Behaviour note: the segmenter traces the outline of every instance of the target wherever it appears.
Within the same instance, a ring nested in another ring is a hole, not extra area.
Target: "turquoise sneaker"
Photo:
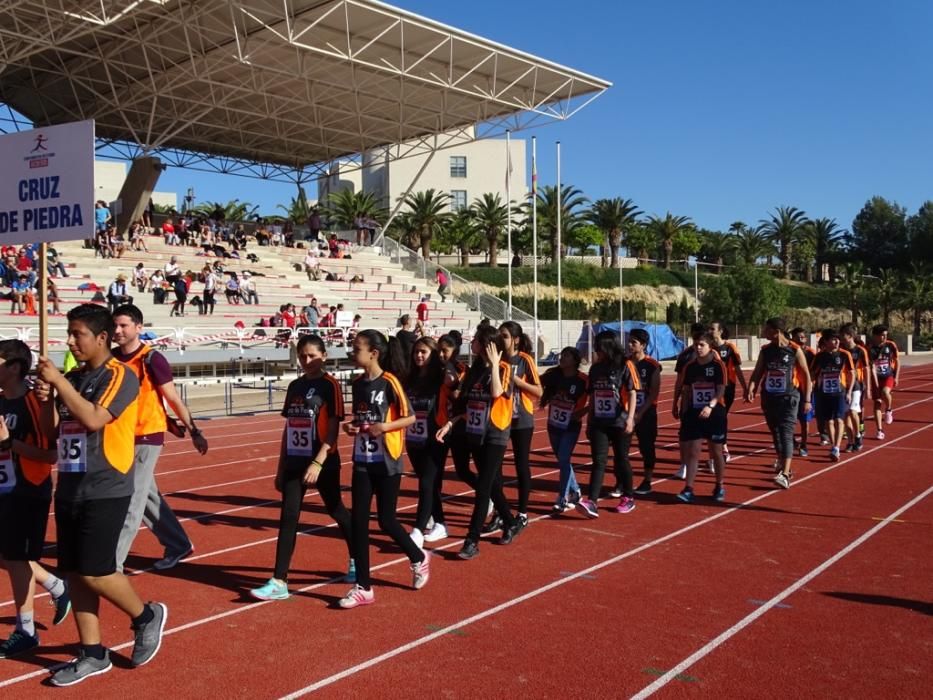
[[[288,589],[286,584],[271,577],[263,586],[251,590],[250,593],[251,596],[260,600],[283,600],[289,597]]]

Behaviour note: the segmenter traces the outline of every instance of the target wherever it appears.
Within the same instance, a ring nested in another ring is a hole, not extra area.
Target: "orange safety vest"
[[[140,386],[138,401],[138,416],[135,431],[136,436],[150,435],[165,432],[167,428],[167,418],[162,398],[157,387],[153,382],[146,368],[146,356],[153,351],[151,347],[144,344],[140,352],[125,363],[131,368],[138,378]]]

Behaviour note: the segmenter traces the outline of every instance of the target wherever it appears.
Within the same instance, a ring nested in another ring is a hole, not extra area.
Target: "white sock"
[[[43,588],[49,592],[51,596],[55,599],[59,598],[65,591],[65,585],[63,580],[49,573],[47,580],[42,584]]]
[[[30,636],[35,636],[35,627],[32,612],[24,613],[17,613],[17,629]]]

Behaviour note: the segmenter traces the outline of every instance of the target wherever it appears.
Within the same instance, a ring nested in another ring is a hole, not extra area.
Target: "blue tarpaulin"
[[[646,330],[651,338],[647,350],[648,355],[658,360],[662,360],[675,358],[685,347],[684,342],[676,336],[670,326],[663,324],[654,324],[635,321],[624,321],[625,333],[637,328]],[[621,331],[619,321],[593,324],[592,334],[594,338],[600,331],[609,330],[617,334]],[[585,326],[576,344],[577,349],[586,357],[589,351],[590,331]],[[623,346],[625,345],[626,337],[623,341]]]

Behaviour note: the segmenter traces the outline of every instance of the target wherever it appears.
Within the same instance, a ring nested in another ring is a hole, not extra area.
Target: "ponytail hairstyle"
[[[408,382],[414,388],[423,390],[428,389],[425,393],[436,394],[443,383],[445,368],[439,354],[437,342],[429,336],[422,336],[413,343],[410,370]],[[414,364],[414,351],[420,344],[430,350],[430,357],[423,371],[424,375]]]
[[[370,350],[378,353],[378,362],[381,369],[394,375],[403,383],[407,380],[408,372],[408,362],[400,342],[397,338],[393,337],[388,338],[380,332],[372,329],[367,329],[359,332],[356,337],[364,339]]]
[[[765,320],[765,326],[789,339],[786,321],[780,317],[773,317]]]
[[[595,344],[597,352],[602,354],[611,368],[620,370],[624,367],[626,360],[625,354],[617,334],[610,330],[604,330],[597,334],[595,340]]]
[[[499,325],[499,331],[505,329],[513,339],[517,352],[529,354],[533,353],[533,343],[529,336],[524,332],[521,325],[514,321],[506,321]]]

